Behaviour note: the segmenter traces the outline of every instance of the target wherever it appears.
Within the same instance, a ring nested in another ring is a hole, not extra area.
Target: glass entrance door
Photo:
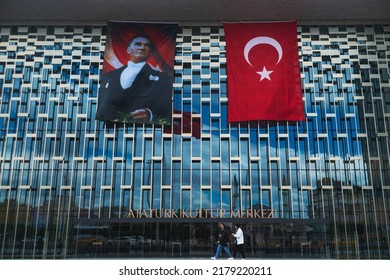
[[[217,246],[218,222],[213,221],[199,222],[168,222],[159,221],[155,222],[133,223],[110,223],[94,225],[78,225],[78,230],[72,238],[77,246],[67,252],[73,252],[78,257],[85,257],[142,258],[209,258],[214,255]],[[296,259],[301,258],[336,258],[333,238],[330,234],[329,224],[321,223],[313,223],[302,221],[282,220],[272,222],[240,223],[244,231],[245,245],[244,244],[246,258],[273,258],[277,259],[290,258]],[[225,222],[229,232],[233,233],[234,222]],[[234,247],[234,237],[230,234],[229,245],[232,251]]]

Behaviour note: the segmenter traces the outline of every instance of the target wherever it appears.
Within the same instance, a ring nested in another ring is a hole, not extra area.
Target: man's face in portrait
[[[130,56],[131,61],[135,63],[146,61],[149,57],[151,53],[152,45],[149,39],[142,37],[137,37],[132,40],[127,49],[127,51]]]

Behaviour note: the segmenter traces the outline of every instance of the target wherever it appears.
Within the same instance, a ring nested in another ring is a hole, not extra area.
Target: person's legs
[[[224,246],[224,248],[223,246],[224,250],[228,256],[228,258],[232,258],[232,256],[228,246]]]
[[[217,258],[219,256],[221,249],[221,244],[218,244],[214,258]]]
[[[233,249],[233,257],[236,258],[236,255],[238,250],[238,246],[236,243]]]
[[[243,259],[245,259],[244,246],[243,244],[239,244],[241,245],[237,245],[239,246],[238,250],[239,250]]]

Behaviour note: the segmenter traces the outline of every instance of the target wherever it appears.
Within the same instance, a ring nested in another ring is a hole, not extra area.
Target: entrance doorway
[[[94,225],[89,224],[88,227],[79,223],[76,228],[88,228],[89,232],[74,231],[72,239],[82,241],[86,240],[89,242],[76,242],[79,246],[67,251],[72,253],[77,257],[83,257],[132,258],[209,258],[214,254],[217,245],[218,225],[217,221],[211,219],[198,222],[178,221],[131,222],[127,221],[98,223]],[[245,253],[248,258],[274,258],[278,259],[289,258],[302,258],[306,259],[313,258],[331,258],[333,254],[330,230],[328,224],[307,220],[274,220],[270,222],[257,222],[249,221],[245,223],[241,220],[229,220],[223,221],[231,233],[235,222],[239,222],[245,234]],[[234,238],[230,234],[230,246],[234,247]],[[108,229],[102,232],[102,228]]]

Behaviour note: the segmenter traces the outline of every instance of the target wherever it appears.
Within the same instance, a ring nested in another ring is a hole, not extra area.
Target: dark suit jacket
[[[229,237],[227,232],[226,229],[220,229],[219,233],[218,238],[219,243],[223,246],[227,246],[227,242],[229,241]]]
[[[172,83],[166,73],[154,70],[147,64],[145,64],[135,79],[132,86],[130,88],[123,90],[120,84],[120,75],[127,65],[107,73],[101,77],[98,101],[98,106],[96,115],[96,119],[101,120],[119,122],[136,122],[132,117],[130,113],[136,110],[148,108],[152,111],[153,117],[151,123],[170,124],[172,116]]]

